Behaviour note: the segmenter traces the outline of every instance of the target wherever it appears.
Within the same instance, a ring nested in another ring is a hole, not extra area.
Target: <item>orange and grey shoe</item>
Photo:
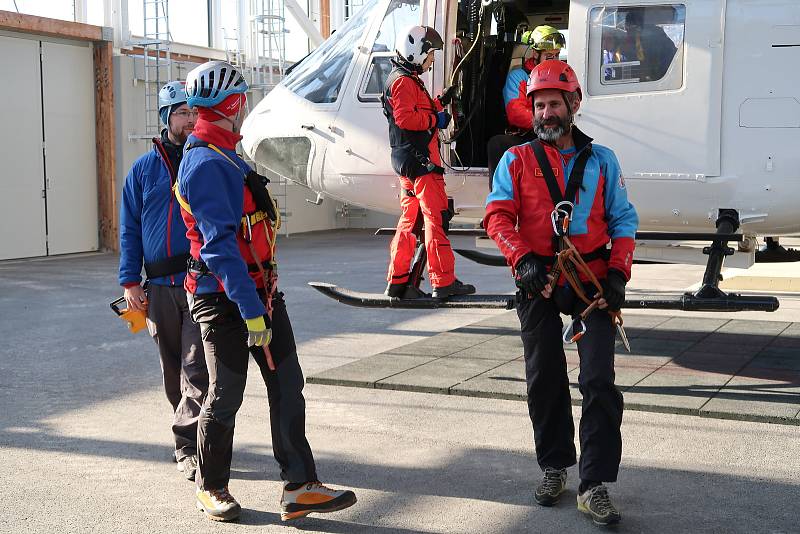
[[[231,521],[237,519],[241,512],[241,506],[228,491],[227,487],[219,489],[204,490],[197,487],[196,494],[196,507],[205,513],[208,518],[215,521]]]
[[[288,484],[284,485],[281,503],[281,521],[287,521],[303,517],[311,513],[326,513],[341,510],[349,507],[356,503],[357,499],[353,491],[349,490],[334,490],[317,481],[305,483],[296,489],[291,490],[287,489]]]

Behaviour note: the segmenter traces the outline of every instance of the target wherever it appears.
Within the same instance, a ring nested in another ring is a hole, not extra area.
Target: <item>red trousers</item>
[[[454,256],[450,242],[444,231],[443,222],[448,210],[448,203],[443,175],[431,173],[419,177],[414,181],[402,176],[399,179],[403,191],[400,198],[402,212],[397,225],[396,233],[390,245],[390,261],[387,279],[392,284],[406,283],[409,278],[411,261],[415,250],[416,240],[414,229],[420,216],[424,218],[424,231],[428,265],[428,271],[432,287],[443,287],[451,284],[455,281],[454,266]],[[414,196],[408,195],[406,191],[412,191]]]

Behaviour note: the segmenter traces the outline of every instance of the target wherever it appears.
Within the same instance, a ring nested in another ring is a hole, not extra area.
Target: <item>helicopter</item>
[[[451,84],[458,87],[451,111],[454,119],[440,138],[448,191],[458,222],[476,224],[482,220],[491,177],[487,168],[486,142],[507,128],[501,91],[508,70],[521,64],[530,50],[521,41],[522,33],[542,23],[556,27],[567,37],[561,58],[574,68],[583,89],[582,105],[574,120],[581,130],[616,152],[623,170],[626,187],[640,217],[636,260],[708,264],[701,289],[693,296],[706,302],[673,304],[675,309],[777,309],[774,296],[748,303],[752,296],[738,296],[735,302],[717,287],[723,261],[734,252],[727,242],[736,241],[739,252],[730,264],[744,268],[755,262],[758,236],[767,237],[776,261],[798,260],[797,252],[777,246],[777,237],[800,233],[797,201],[800,197],[800,121],[800,71],[790,67],[800,61],[800,9],[794,0],[681,0],[371,0],[319,47],[291,68],[283,80],[253,110],[242,128],[244,152],[268,173],[284,177],[314,190],[320,203],[325,197],[387,213],[399,213],[399,184],[391,166],[386,122],[380,100],[391,65],[396,35],[414,24],[430,25],[439,31],[445,43],[432,69],[421,77],[434,96]],[[689,255],[675,241],[711,241],[711,246]],[[491,265],[505,264],[487,254],[473,253],[470,259]],[[482,235],[478,228],[467,235]]]

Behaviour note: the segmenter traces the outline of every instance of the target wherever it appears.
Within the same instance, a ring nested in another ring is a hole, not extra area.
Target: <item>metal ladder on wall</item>
[[[145,91],[145,133],[150,136],[159,134],[160,128],[158,113],[158,93],[162,86],[171,79],[172,71],[170,48],[171,36],[169,29],[169,0],[143,0],[144,28],[144,56],[143,60]]]
[[[232,65],[240,69],[244,73],[246,73],[246,56],[244,52],[241,48],[240,41],[238,34],[233,37],[229,37],[226,32],[224,37],[225,47],[226,61]]]
[[[143,67],[143,78],[145,92],[144,99],[144,132],[140,134],[130,134],[128,139],[148,139],[158,135],[161,129],[158,113],[158,92],[164,84],[172,79],[172,62],[170,49],[171,35],[169,29],[169,0],[143,0],[143,27],[144,35],[142,40],[132,43],[142,47],[143,51],[142,63]],[[134,85],[138,79],[134,68]]]
[[[250,0],[250,32],[251,58],[250,71],[253,88],[260,88],[265,95],[282,80],[286,67],[286,35],[288,31],[285,26],[285,5],[283,0]]]

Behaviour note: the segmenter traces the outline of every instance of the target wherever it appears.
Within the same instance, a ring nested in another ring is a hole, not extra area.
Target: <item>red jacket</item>
[[[493,179],[493,189],[488,198],[484,225],[488,234],[497,244],[512,269],[524,255],[530,252],[540,256],[553,256],[552,241],[554,234],[550,217],[554,204],[530,143],[510,148],[500,161]],[[628,201],[624,182],[616,156],[610,149],[596,144],[591,146],[592,152],[586,163],[582,188],[577,192],[569,232],[570,239],[581,254],[586,254],[606,245],[610,241],[612,245],[609,261],[599,258],[588,263],[597,278],[606,278],[607,268],[615,268],[629,278],[635,243],[635,233],[638,226],[638,217],[634,208]],[[557,147],[542,143],[562,193],[565,188],[565,182],[576,160],[574,155],[566,165]],[[577,154],[588,149],[591,140],[573,126]]]
[[[532,130],[533,124],[533,114],[530,100],[527,95],[527,84],[530,72],[534,68],[536,64],[533,58],[528,58],[522,67],[515,68],[509,71],[503,91],[503,95],[507,119],[509,126],[513,129],[518,129],[524,131]]]
[[[437,98],[433,99],[425,88],[423,83],[416,74],[399,76],[391,85],[388,92],[389,96],[387,100],[392,110],[392,114],[395,124],[402,130],[407,130],[415,132],[432,131],[432,135],[428,145],[428,156],[435,165],[441,166],[441,159],[439,151],[439,141],[436,132],[437,112],[444,110]]]

